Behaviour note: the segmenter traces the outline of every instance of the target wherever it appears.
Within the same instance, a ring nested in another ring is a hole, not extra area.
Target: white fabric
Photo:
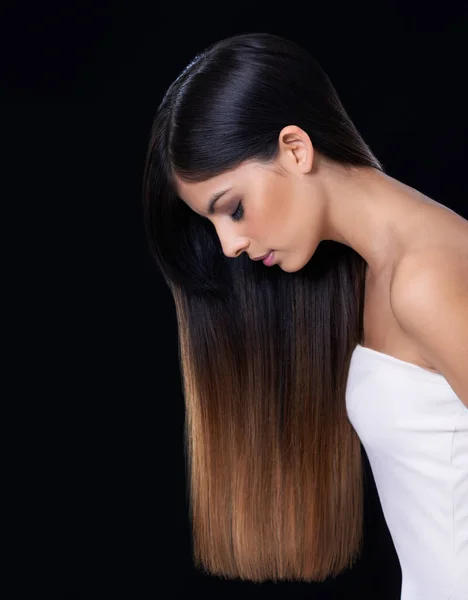
[[[369,460],[382,508],[399,560],[402,572],[401,600],[468,600],[468,409],[455,393],[444,376],[386,354],[358,345],[352,355],[346,391],[346,408],[348,417],[359,437]]]

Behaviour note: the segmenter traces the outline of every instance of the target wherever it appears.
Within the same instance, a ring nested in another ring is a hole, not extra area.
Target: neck
[[[366,168],[348,171],[338,168],[331,169],[322,177],[325,205],[324,233],[322,239],[336,241],[352,248],[364,258],[373,274],[377,275],[391,265],[409,242],[409,217],[421,201],[417,199],[418,192],[375,168]]]

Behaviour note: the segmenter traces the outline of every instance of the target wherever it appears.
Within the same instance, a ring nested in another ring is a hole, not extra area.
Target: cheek
[[[295,219],[294,210],[294,199],[291,193],[290,187],[286,185],[282,185],[277,187],[272,195],[272,200],[269,207],[267,220],[272,230],[273,230],[278,234],[282,233],[287,234],[293,227]]]
[[[246,209],[246,234],[257,241],[262,245],[274,248],[284,243],[289,243],[288,236],[294,236],[294,229],[298,226],[294,224],[294,200],[293,195],[294,191],[289,180],[281,177],[274,176],[266,179],[262,178],[253,191],[254,201],[251,206],[251,210]]]
[[[264,186],[261,192],[261,196],[262,200],[260,204],[263,210],[267,213],[268,219],[276,218],[280,215],[284,215],[288,205],[289,186],[286,181],[281,178],[276,178],[267,182],[269,183]]]
[[[294,235],[294,229],[293,216],[291,210],[291,205],[277,192],[273,195],[267,197],[255,211],[252,215],[252,220],[248,219],[248,232],[252,238],[257,240],[266,247],[278,248],[284,243],[288,243],[288,236]]]

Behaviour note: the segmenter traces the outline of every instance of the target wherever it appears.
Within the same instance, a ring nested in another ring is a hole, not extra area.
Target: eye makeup
[[[239,221],[243,218],[244,214],[244,209],[241,201],[239,203],[235,211],[235,212],[230,215],[231,219],[236,222]]]

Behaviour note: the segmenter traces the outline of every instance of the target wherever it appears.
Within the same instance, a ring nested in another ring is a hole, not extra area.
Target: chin
[[[287,264],[283,264],[282,260],[278,265],[284,272],[293,273],[299,271],[306,266],[309,261],[310,261],[311,257],[308,258],[308,259],[298,264],[289,266]]]
[[[284,272],[293,273],[300,270],[301,269],[303,265],[298,267],[293,267],[283,266],[282,264],[278,264],[279,268],[281,268]]]

